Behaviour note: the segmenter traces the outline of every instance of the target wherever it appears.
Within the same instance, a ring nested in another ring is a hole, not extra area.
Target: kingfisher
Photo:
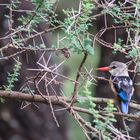
[[[104,67],[97,68],[97,70],[102,71],[109,71],[111,75],[110,79],[111,83],[110,81],[111,88],[115,94],[117,101],[118,101],[121,112],[127,114],[128,112],[128,107],[134,91],[133,84],[131,78],[129,77],[128,68],[126,64],[121,62],[115,61],[113,61],[109,66],[105,67]]]

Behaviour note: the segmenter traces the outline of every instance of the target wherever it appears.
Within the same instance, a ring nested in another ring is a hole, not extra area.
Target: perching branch
[[[5,99],[9,99],[16,100],[32,102],[39,103],[44,103],[49,105],[49,100],[51,101],[52,105],[57,105],[67,109],[66,107],[70,108],[68,107],[70,106],[66,106],[72,101],[69,98],[60,96],[49,96],[49,97],[44,95],[43,97],[40,95],[31,95],[27,93],[25,93],[14,91],[10,91],[0,90],[0,97]],[[138,121],[140,120],[140,116],[131,114],[125,114],[117,112],[114,112],[115,115],[120,116],[121,116],[133,119],[134,120],[138,120]],[[93,96],[92,101],[96,103],[101,103],[105,104],[109,102],[110,101],[112,101],[112,99],[108,98],[100,98],[94,97]],[[76,111],[91,115],[92,115],[88,110],[88,109],[81,108],[73,106],[72,108]],[[129,106],[134,109],[139,110],[140,110],[140,105],[135,103],[130,103],[130,105]],[[79,99],[75,100],[75,102],[79,102],[77,101],[80,99],[84,101],[85,101],[88,99],[85,97],[79,97]],[[99,113],[103,114],[107,113],[102,111]]]

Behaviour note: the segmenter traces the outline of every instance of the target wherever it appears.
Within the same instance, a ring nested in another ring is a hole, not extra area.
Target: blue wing
[[[117,95],[120,101],[120,107],[122,112],[124,113],[128,113],[128,106],[133,94],[132,93],[133,85],[132,87],[132,82],[130,78],[131,77],[121,76],[119,77],[112,77],[113,84],[115,89],[118,94]]]
[[[121,109],[122,113],[126,113],[127,115],[128,111],[128,106],[131,99],[132,95],[131,93],[127,95],[127,93],[125,93],[122,89],[122,91],[118,93],[118,97],[120,98],[121,102]]]

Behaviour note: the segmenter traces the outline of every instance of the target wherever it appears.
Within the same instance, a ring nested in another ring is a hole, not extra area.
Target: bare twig
[[[71,105],[69,106],[72,106],[74,102],[75,98],[76,100],[78,89],[78,82],[80,77],[80,73],[85,62],[87,58],[88,54],[85,52],[84,56],[80,64],[77,72],[76,78],[75,82],[76,81],[74,85],[74,89],[73,94],[71,101]]]

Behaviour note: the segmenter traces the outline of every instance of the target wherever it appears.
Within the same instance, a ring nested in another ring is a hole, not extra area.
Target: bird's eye
[[[114,69],[117,67],[115,66],[113,66],[110,68]]]

